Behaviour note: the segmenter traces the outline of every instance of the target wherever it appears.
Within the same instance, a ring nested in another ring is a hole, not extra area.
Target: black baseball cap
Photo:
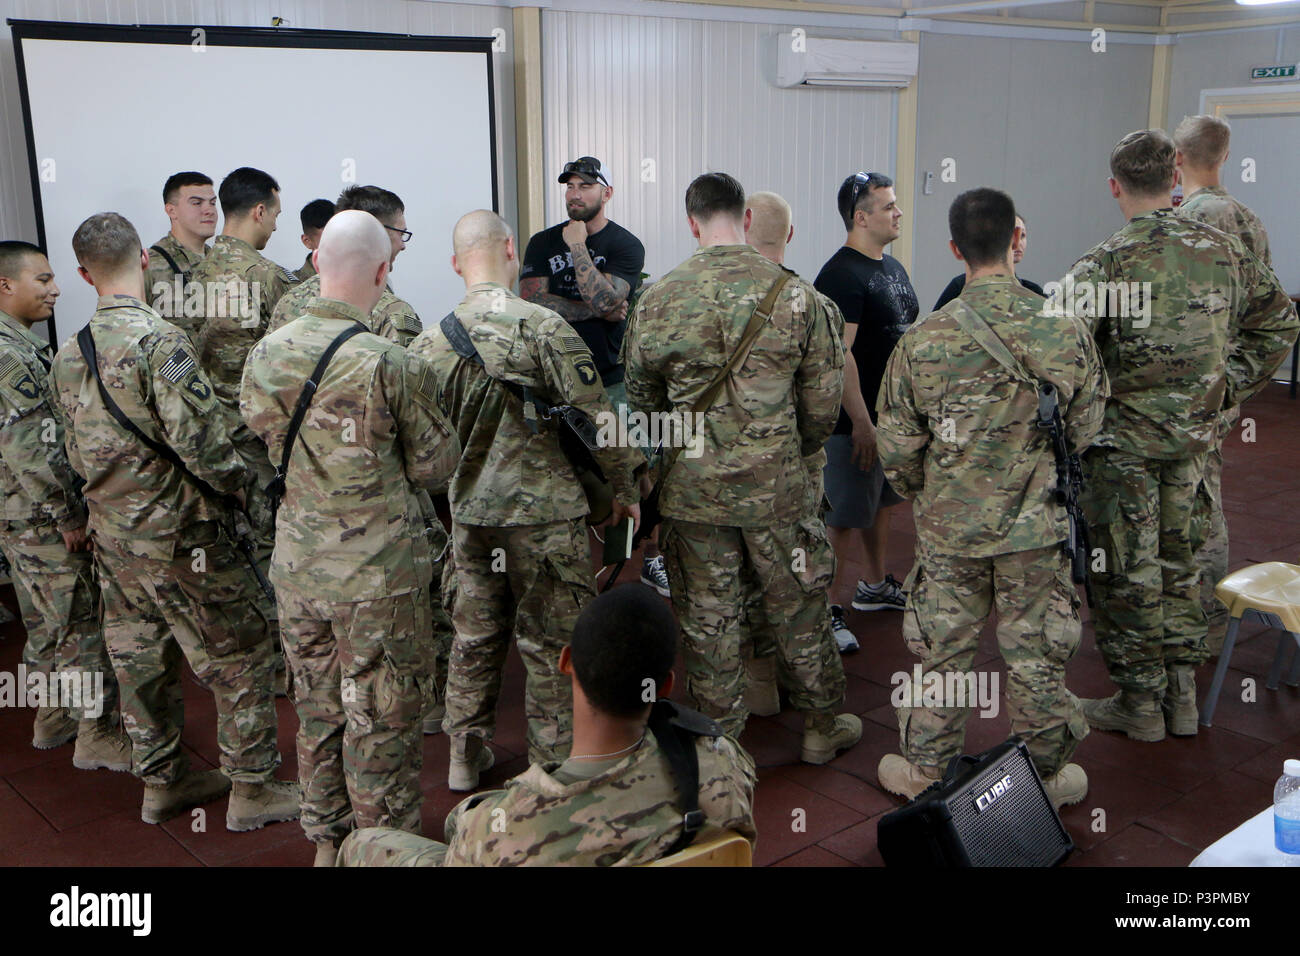
[[[571,176],[578,175],[586,184],[593,184],[599,181],[606,186],[610,186],[607,169],[599,159],[591,156],[583,156],[574,161],[567,163],[558,179],[558,183],[566,183]]]

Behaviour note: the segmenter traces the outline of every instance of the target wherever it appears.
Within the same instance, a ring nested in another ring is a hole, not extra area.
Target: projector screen
[[[140,27],[12,21],[40,240],[48,252],[61,292],[49,336],[57,345],[85,324],[95,307],[95,291],[78,276],[70,242],[77,225],[94,212],[117,211],[133,222],[146,249],[167,233],[171,225],[163,209],[162,186],[171,173],[195,169],[213,178],[215,189],[232,169],[248,165],[266,171],[280,183],[282,212],[264,255],[292,272],[306,257],[298,211],[313,198],[335,199],[348,184],[374,184],[399,194],[413,238],[396,260],[391,282],[394,292],[412,304],[427,326],[462,299],[465,287],[449,266],[452,227],[459,216],[474,208],[498,209],[490,38],[421,37],[343,32],[178,26]]]

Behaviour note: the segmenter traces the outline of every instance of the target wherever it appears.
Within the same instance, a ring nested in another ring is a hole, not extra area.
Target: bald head
[[[766,257],[777,263],[782,263],[786,245],[792,236],[790,206],[781,196],[773,192],[762,191],[751,194],[747,199],[747,208],[751,213],[751,220],[746,235],[747,242]]]
[[[384,291],[391,255],[391,243],[383,226],[372,214],[358,210],[346,210],[333,216],[324,227],[315,256],[316,267],[320,275],[322,296],[348,302],[369,314]]]
[[[513,232],[508,224],[494,211],[479,209],[466,214],[459,219],[453,230],[452,268],[465,279],[467,286],[480,282],[495,282],[508,287],[512,285],[519,269],[515,253]]]

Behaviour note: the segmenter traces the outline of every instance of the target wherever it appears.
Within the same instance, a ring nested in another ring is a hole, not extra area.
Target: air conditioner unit
[[[819,38],[799,33],[782,33],[778,36],[776,84],[781,87],[806,87],[905,88],[918,73],[918,43]]]

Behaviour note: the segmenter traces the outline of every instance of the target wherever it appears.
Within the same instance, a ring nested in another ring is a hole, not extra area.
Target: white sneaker
[[[902,585],[891,574],[887,574],[881,585],[871,586],[862,580],[858,582],[852,602],[852,608],[862,611],[871,611],[884,609],[903,610],[906,605],[906,594],[902,589]]]
[[[640,579],[642,583],[655,589],[663,598],[671,598],[669,581],[664,564],[664,560],[662,554],[652,558],[648,558],[644,560]]]
[[[831,619],[832,629],[838,649],[841,654],[857,651],[860,645],[855,636],[845,621],[842,607],[838,605],[831,605]]]

